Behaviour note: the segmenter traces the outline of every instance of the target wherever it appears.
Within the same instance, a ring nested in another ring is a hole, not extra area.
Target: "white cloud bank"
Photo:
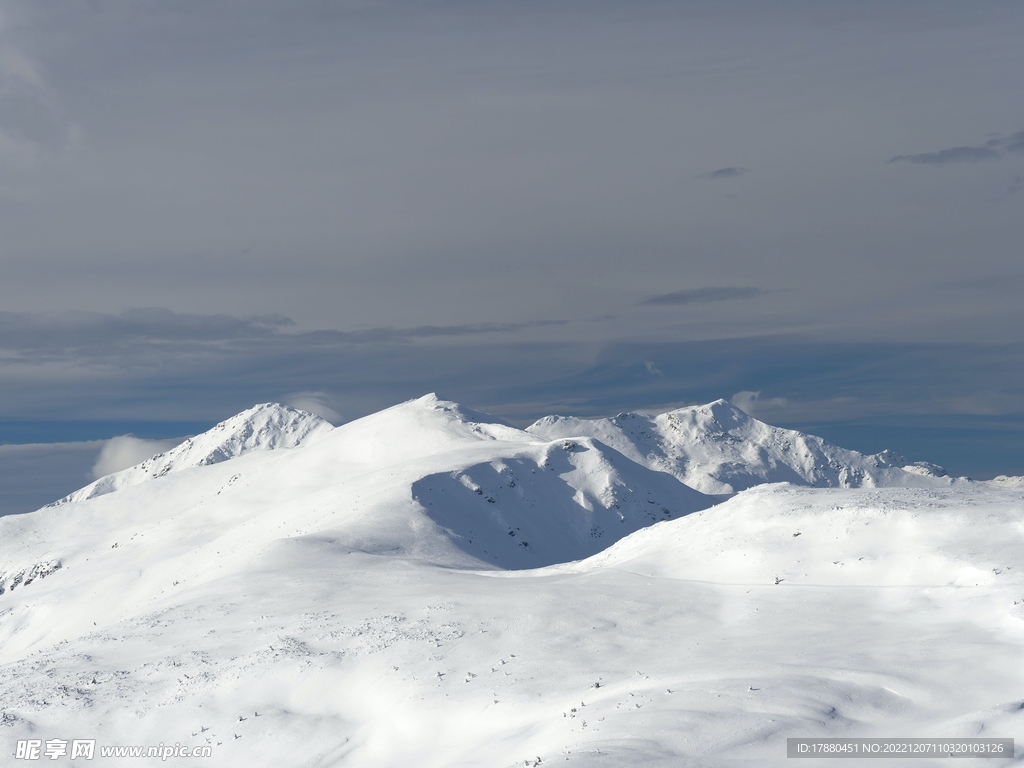
[[[92,477],[96,479],[138,464],[146,459],[170,449],[179,444],[183,439],[153,440],[141,439],[131,435],[120,435],[105,441],[92,469]]]
[[[332,406],[333,400],[329,394],[321,391],[307,391],[290,394],[284,400],[285,404],[297,409],[312,413],[326,420],[334,425],[338,425],[343,419],[340,413]]]
[[[730,400],[733,405],[754,418],[764,417],[767,413],[787,408],[790,404],[786,398],[766,398],[762,399],[760,391],[741,391],[734,394]]]

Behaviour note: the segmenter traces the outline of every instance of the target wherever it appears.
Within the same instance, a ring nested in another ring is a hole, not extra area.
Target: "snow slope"
[[[201,435],[187,439],[177,446],[127,469],[102,477],[85,487],[53,503],[54,506],[80,501],[111,493],[147,480],[194,467],[218,463],[252,451],[294,447],[304,442],[314,440],[333,429],[328,422],[316,415],[279,404],[268,403],[255,406],[220,423]]]
[[[0,751],[25,738],[96,738],[99,745],[209,744],[215,766],[478,768],[556,764],[580,766],[783,766],[787,736],[1024,736],[1024,497],[1019,489],[967,483],[936,488],[818,489],[764,484],[718,504],[597,438],[545,439],[429,395],[345,425],[289,450],[254,450],[229,460],[182,469],[103,495],[0,520]],[[94,765],[131,765],[139,760],[96,757]],[[993,768],[1018,762],[985,760]]]
[[[627,412],[608,419],[586,420],[573,417],[548,416],[526,428],[531,433],[548,440],[587,436],[605,443],[645,466],[673,474],[689,486],[708,494],[730,494],[762,483],[785,482],[816,487],[946,487],[954,482],[941,468],[924,462],[910,463],[904,457],[888,451],[868,456],[836,446],[818,437],[772,426],[756,420],[723,399],[706,405],[682,408],[655,416]]]

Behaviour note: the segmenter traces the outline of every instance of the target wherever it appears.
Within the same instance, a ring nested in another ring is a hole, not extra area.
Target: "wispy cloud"
[[[707,179],[721,179],[732,178],[743,174],[748,171],[744,168],[731,166],[699,174],[696,178]]]
[[[637,304],[646,306],[657,305],[684,305],[698,303],[708,303],[733,300],[754,298],[762,293],[762,289],[751,287],[707,287],[699,289],[681,290],[647,297]]]
[[[900,155],[894,156],[885,162],[889,163],[906,162],[914,164],[922,164],[939,166],[960,163],[975,163],[981,161],[996,159],[1002,156],[1002,150],[1013,152],[1024,151],[1024,130],[1007,137],[994,138],[982,145],[970,146],[960,146],[927,153]]]
[[[22,165],[31,164],[47,153],[58,150],[78,140],[81,128],[66,115],[57,95],[46,81],[38,64],[29,57],[15,42],[17,34],[4,14],[0,11],[0,163]]]
[[[763,415],[767,412],[788,408],[790,402],[785,398],[761,398],[761,391],[741,391],[734,394],[729,400],[732,404],[749,415],[756,418],[759,414]]]
[[[0,349],[21,360],[127,358],[152,354],[173,355],[175,351],[225,351],[257,347],[272,350],[279,347],[313,349],[346,345],[386,344],[514,332],[530,328],[563,325],[565,320],[544,320],[513,323],[481,323],[440,326],[426,325],[405,328],[383,327],[350,331],[332,330],[295,331],[294,322],[286,316],[274,314],[243,317],[221,314],[212,315],[179,313],[162,308],[130,309],[117,315],[91,312],[37,313],[0,312]]]
[[[992,148],[987,146],[974,147],[970,146],[961,146],[934,152],[911,155],[900,155],[889,159],[886,163],[892,163],[904,161],[915,164],[944,165],[955,163],[972,162],[998,158],[1001,154]]]
[[[644,365],[648,373],[661,377],[664,377],[664,373],[654,362],[654,361],[648,360],[644,361]]]
[[[156,440],[141,439],[131,435],[121,435],[110,439],[105,442],[92,468],[92,477],[96,479],[135,465],[155,455],[174,447],[180,443],[182,439]]]
[[[161,308],[130,309],[118,315],[80,311],[53,313],[21,312],[0,312],[0,349],[18,353],[43,353],[103,348],[114,344],[191,342],[196,343],[269,337],[294,324],[289,318],[279,315],[265,315],[241,318],[223,314],[206,315],[177,313]]]
[[[1005,138],[996,140],[999,144],[1001,146],[1008,151],[1015,152],[1024,152],[1024,130]]]
[[[410,341],[416,339],[423,339],[513,332],[529,328],[565,325],[567,321],[559,320],[542,320],[536,321],[513,323],[480,323],[443,326],[425,325],[407,328],[382,327],[356,331],[320,331],[307,334],[348,343],[372,343]]]
[[[322,391],[302,391],[289,394],[283,400],[286,405],[315,414],[334,424],[340,424],[343,420],[342,415],[335,407],[336,401],[329,393]]]

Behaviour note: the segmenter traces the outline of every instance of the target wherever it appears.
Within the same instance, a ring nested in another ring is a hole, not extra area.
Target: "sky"
[[[338,423],[431,391],[524,424],[550,412],[597,416],[728,399],[768,422],[801,428],[866,453],[888,448],[977,477],[1024,473],[1024,253],[1024,7],[1015,2],[517,2],[305,1],[0,0],[0,445],[0,484],[21,483],[23,462],[35,462],[34,499],[51,500],[88,480],[108,439],[122,435],[164,440],[198,432],[257,402],[282,401],[314,409]]]

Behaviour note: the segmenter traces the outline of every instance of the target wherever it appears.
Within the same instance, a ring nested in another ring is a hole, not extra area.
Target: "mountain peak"
[[[678,408],[652,418],[635,414],[621,414],[611,419],[545,418],[533,424],[527,431],[549,440],[588,436],[599,440],[645,466],[669,473],[705,494],[730,494],[762,483],[785,482],[818,487],[939,486],[954,482],[937,466],[913,463],[889,451],[871,457],[833,445],[819,437],[767,424],[749,415],[724,398],[705,404]]]
[[[449,414],[457,420],[469,424],[490,424],[511,427],[506,421],[485,412],[472,409],[453,401],[442,399],[435,393],[430,393],[421,397],[411,400],[406,404],[416,404],[437,412]]]
[[[753,417],[740,409],[727,400],[723,399],[717,399],[717,400],[696,408],[697,411],[711,415],[720,422],[739,423],[750,421]]]
[[[311,434],[330,431],[333,427],[320,416],[282,404],[269,402],[253,406],[219,423],[206,432],[189,439],[161,456],[175,454],[177,459],[183,459],[188,455],[187,463],[191,466],[213,464],[253,450],[262,450],[293,447],[306,440]],[[153,462],[160,457],[155,457],[147,461]]]
[[[58,506],[68,502],[81,501],[110,493],[151,479],[194,467],[215,464],[253,451],[295,447],[313,440],[333,430],[333,426],[317,415],[278,403],[262,403],[245,410],[219,423],[204,433],[187,439],[170,450],[152,457],[130,468],[105,476],[48,506]]]

